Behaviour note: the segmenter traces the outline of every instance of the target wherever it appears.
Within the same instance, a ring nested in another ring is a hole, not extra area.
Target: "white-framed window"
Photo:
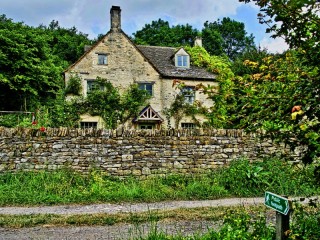
[[[96,130],[97,126],[97,122],[80,122],[80,127],[84,129],[87,128],[95,128]]]
[[[195,100],[195,91],[194,87],[188,86],[186,86],[181,89],[181,93],[184,97],[186,103],[193,104]]]
[[[181,128],[184,129],[196,129],[196,125],[193,123],[181,123]]]
[[[108,60],[107,55],[108,54],[98,54],[98,65],[107,65]]]
[[[189,56],[187,55],[177,55],[177,67],[187,67],[185,68],[189,67]]]
[[[153,96],[153,83],[138,83],[138,88],[142,90],[146,90],[150,96]]]
[[[88,93],[95,90],[103,90],[103,85],[102,87],[99,83],[98,84],[96,80],[86,80],[87,82],[87,93]]]

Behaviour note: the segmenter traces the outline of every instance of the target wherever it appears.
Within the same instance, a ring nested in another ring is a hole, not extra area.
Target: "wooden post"
[[[286,240],[288,238],[285,234],[286,231],[289,230],[289,224],[290,214],[290,210],[287,215],[281,214],[283,213],[276,212],[276,240]]]

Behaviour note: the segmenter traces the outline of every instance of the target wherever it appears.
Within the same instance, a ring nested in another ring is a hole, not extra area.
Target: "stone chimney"
[[[200,37],[196,37],[195,41],[194,42],[194,46],[198,46],[202,47],[202,38]]]
[[[112,6],[111,11],[110,9],[111,25],[111,31],[116,32],[120,31],[121,29],[121,10],[119,6]]]

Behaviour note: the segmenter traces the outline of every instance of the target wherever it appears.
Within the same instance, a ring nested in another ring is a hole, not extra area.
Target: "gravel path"
[[[156,228],[161,231],[171,234],[190,235],[197,233],[204,233],[210,228],[217,228],[221,222],[203,221],[177,221],[171,222],[167,220],[162,220],[153,225],[146,223],[137,225],[124,223],[118,224],[111,226],[78,226],[68,227],[46,226],[29,228],[13,229],[0,228],[0,240],[76,240],[80,239],[91,240],[128,239],[133,239],[146,236],[150,230]],[[212,200],[196,201],[172,201],[152,203],[141,203],[105,204],[83,205],[46,206],[30,207],[0,207],[0,214],[43,214],[47,213],[54,214],[85,214],[106,213],[113,214],[117,213],[142,212],[153,210],[172,210],[182,208],[212,207],[225,206],[248,205],[263,204],[265,198],[231,198],[227,199]],[[308,202],[308,199],[305,199],[304,203]]]
[[[0,213],[3,214],[70,214],[86,214],[107,213],[112,214],[119,213],[140,212],[144,212],[152,210],[172,210],[182,208],[212,207],[224,206],[245,205],[249,205],[260,204],[264,203],[264,198],[231,198],[227,199],[210,200],[196,201],[173,201],[150,203],[134,203],[112,204],[104,204],[82,205],[73,205],[51,206],[23,207],[0,207]]]

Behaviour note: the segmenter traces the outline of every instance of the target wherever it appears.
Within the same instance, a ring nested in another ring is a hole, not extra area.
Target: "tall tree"
[[[254,38],[252,34],[248,35],[245,29],[244,23],[238,22],[226,17],[220,20],[211,23],[207,21],[204,23],[204,27],[202,31],[203,43],[204,48],[208,51],[209,54],[214,55],[220,56],[225,54],[231,59],[235,59],[240,54],[246,50],[251,48],[255,48],[254,42]]]
[[[198,30],[194,29],[189,24],[183,25],[179,25],[170,27],[169,22],[161,19],[156,20],[158,21],[152,21],[152,24],[147,24],[140,30],[133,34],[134,36],[133,40],[136,44],[156,46],[165,46],[176,47],[186,45],[193,46],[194,40],[198,34]]]
[[[261,1],[254,1],[256,5],[260,8],[259,18],[261,23],[267,23],[269,27],[268,31],[273,33],[274,37],[280,37],[284,38],[291,48],[297,49],[293,52],[290,52],[279,60],[267,59],[262,64],[246,62],[259,70],[261,73],[249,76],[253,80],[262,81],[270,87],[259,91],[257,88],[250,88],[260,94],[259,98],[255,97],[256,101],[255,105],[262,105],[269,104],[267,108],[256,109],[256,113],[265,119],[254,126],[258,127],[268,123],[265,127],[269,133],[276,132],[274,136],[288,142],[293,146],[297,146],[302,145],[306,147],[304,158],[304,163],[310,163],[320,156],[320,85],[319,59],[320,53],[320,9],[318,0],[265,0]],[[251,0],[239,0],[243,2],[251,2]],[[318,168],[319,180],[320,178],[320,165]],[[269,101],[276,97],[276,101]]]
[[[61,74],[62,68],[55,65],[55,57],[51,55],[46,36],[40,34],[38,30],[27,26],[22,23],[14,23],[11,19],[7,19],[5,15],[1,15],[0,18],[0,103],[0,110],[27,110],[31,106],[46,101],[47,99],[54,98],[55,92],[61,87],[62,83]]]
[[[66,28],[60,27],[58,21],[52,20],[48,27],[43,26],[39,26],[39,29],[43,30],[43,34],[50,36],[48,42],[50,49],[51,47],[52,54],[58,56],[61,60],[65,61],[64,68],[78,60],[80,56],[84,53],[84,49],[85,45],[91,45],[92,41],[88,39],[88,35],[78,31],[75,27],[70,28]]]

